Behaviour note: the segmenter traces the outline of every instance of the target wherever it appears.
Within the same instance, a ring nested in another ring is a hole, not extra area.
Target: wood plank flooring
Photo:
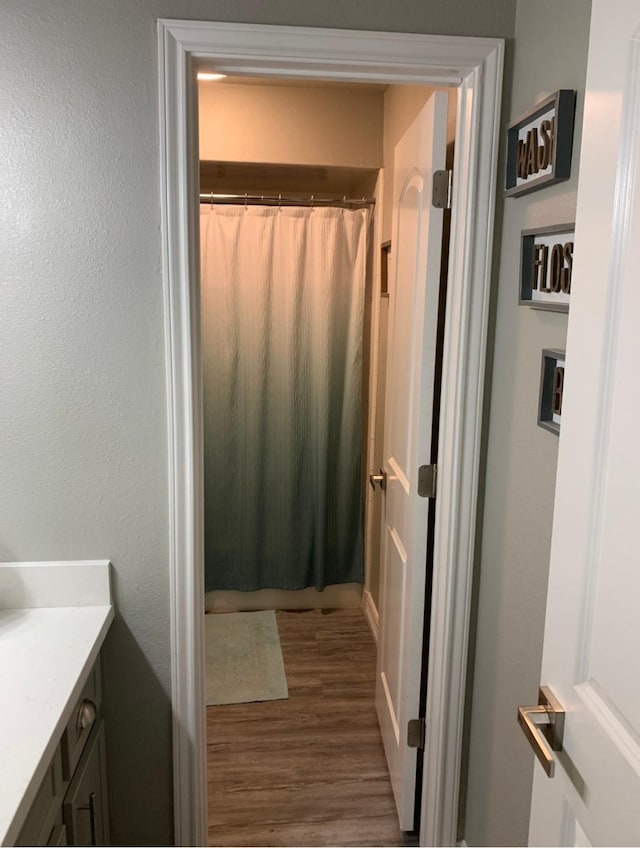
[[[301,611],[278,611],[277,616],[289,691],[289,700],[207,707],[208,759],[209,846],[401,846],[402,842],[374,707],[375,645],[361,610]]]

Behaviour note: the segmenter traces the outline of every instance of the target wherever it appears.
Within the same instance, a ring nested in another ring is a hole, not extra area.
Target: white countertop
[[[109,582],[109,563],[93,563],[0,564],[0,845],[13,845],[17,837],[77,700],[97,657],[114,615]]]

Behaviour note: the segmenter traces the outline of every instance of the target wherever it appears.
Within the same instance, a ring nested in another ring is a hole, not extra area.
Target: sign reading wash
[[[575,90],[561,89],[543,100],[518,120],[510,124],[507,129],[507,165],[505,194],[509,196],[523,194],[569,178],[570,174],[575,102]]]
[[[519,302],[535,308],[559,311],[568,311],[571,289],[574,242],[574,224],[561,224],[538,229],[522,230],[521,239],[520,291]]]

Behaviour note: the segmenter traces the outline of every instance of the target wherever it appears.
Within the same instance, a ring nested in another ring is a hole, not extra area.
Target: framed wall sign
[[[389,290],[388,286],[389,274],[389,265],[391,253],[391,241],[386,241],[381,244],[381,277],[380,296],[389,298]]]
[[[561,350],[543,349],[541,367],[538,425],[554,433],[559,434],[561,424],[565,361],[565,352]]]
[[[507,143],[506,196],[520,195],[566,179],[570,176],[576,91],[562,88],[540,102],[531,110],[507,127]]]
[[[553,225],[548,227],[523,230],[521,234],[521,247],[519,303],[540,309],[568,312],[570,299],[574,240],[574,223]]]

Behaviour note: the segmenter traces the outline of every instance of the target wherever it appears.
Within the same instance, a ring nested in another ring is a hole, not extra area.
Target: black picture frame
[[[564,384],[564,369],[565,351],[557,349],[542,349],[541,364],[540,386],[537,425],[559,436],[561,422],[555,419],[562,416],[554,413],[554,396],[557,390],[555,379],[558,362],[562,362],[562,383],[560,389],[560,410],[562,401],[562,392]]]
[[[573,137],[576,91],[568,89],[560,89],[538,103],[524,115],[507,126],[507,152],[505,196],[516,196],[525,194],[570,178]],[[518,136],[522,128],[547,114],[555,117],[555,136],[550,159],[551,171],[539,177],[531,176],[525,182],[518,184]]]
[[[569,312],[569,307],[570,293],[558,293],[558,299],[554,301],[554,293],[550,292],[546,300],[538,300],[533,298],[534,282],[534,250],[538,237],[559,234],[571,235],[571,242],[565,240],[562,244],[563,249],[561,260],[563,273],[568,273],[571,280],[573,252],[568,258],[565,249],[569,244],[573,245],[575,233],[575,222],[559,224],[522,230],[521,235],[519,294],[519,304],[528,306],[535,309],[560,312]]]

